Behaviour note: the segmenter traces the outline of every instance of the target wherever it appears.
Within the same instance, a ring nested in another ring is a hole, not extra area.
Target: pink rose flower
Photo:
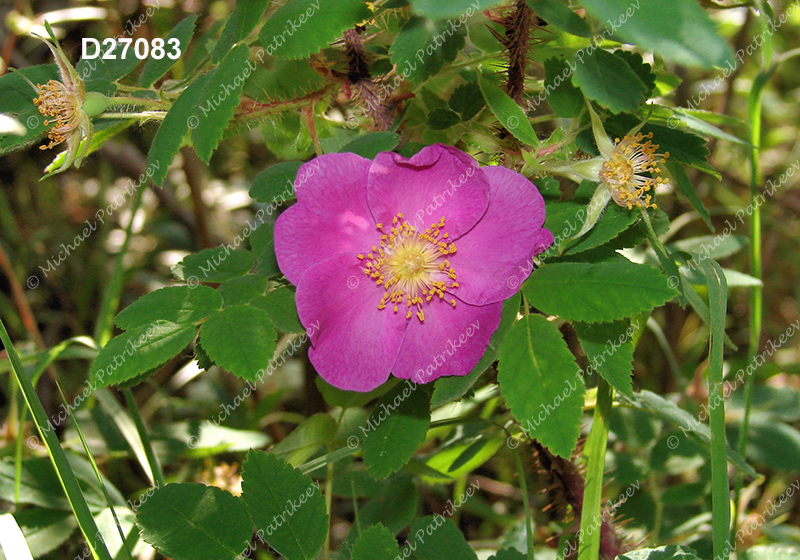
[[[296,187],[297,203],[281,214],[275,224],[275,250],[279,267],[289,281],[297,286],[296,303],[302,325],[319,325],[310,334],[309,358],[319,373],[330,384],[340,389],[367,392],[387,381],[389,374],[423,384],[442,376],[465,375],[477,364],[499,323],[503,301],[515,294],[518,283],[507,281],[512,277],[521,281],[531,272],[530,260],[553,243],[553,234],[543,227],[546,212],[543,198],[530,180],[505,167],[480,167],[470,156],[455,148],[439,144],[426,147],[409,159],[388,151],[378,154],[373,161],[348,153],[322,155],[300,168],[298,175],[307,179]]]

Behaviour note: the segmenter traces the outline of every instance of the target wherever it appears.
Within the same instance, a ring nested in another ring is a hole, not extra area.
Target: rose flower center
[[[425,320],[423,306],[435,298],[444,299],[446,290],[458,288],[457,276],[447,257],[456,252],[456,245],[448,240],[449,234],[444,231],[445,217],[421,232],[404,220],[402,213],[393,218],[391,227],[386,230],[380,222],[376,227],[381,234],[379,245],[374,245],[369,253],[358,255],[364,273],[385,290],[377,307],[382,310],[389,306],[398,314],[404,306],[407,320],[416,314],[421,323]],[[451,297],[450,302],[454,308],[457,302]]]

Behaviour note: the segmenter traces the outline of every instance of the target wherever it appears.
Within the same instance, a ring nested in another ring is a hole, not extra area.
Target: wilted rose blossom
[[[477,364],[499,323],[503,301],[515,293],[516,284],[508,281],[511,276],[521,280],[531,272],[530,260],[554,242],[551,232],[543,228],[546,207],[536,187],[522,175],[503,167],[480,167],[470,156],[457,149],[439,144],[426,147],[409,160],[393,152],[382,152],[372,161],[350,153],[323,155],[313,160],[314,174],[307,173],[309,164],[299,169],[298,177],[309,177],[297,187],[297,203],[283,213],[275,223],[275,249],[280,269],[297,288],[296,300],[299,317],[305,326],[319,321],[319,328],[312,333],[309,357],[321,376],[333,386],[346,390],[369,391],[384,383],[390,375],[425,383],[442,376],[465,375]]]

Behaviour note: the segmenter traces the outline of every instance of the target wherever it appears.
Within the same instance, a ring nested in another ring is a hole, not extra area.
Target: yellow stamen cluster
[[[377,229],[381,233],[379,245],[373,245],[370,252],[358,256],[362,263],[364,273],[385,289],[378,306],[381,310],[390,305],[395,314],[404,304],[406,318],[410,320],[415,313],[420,322],[424,322],[423,304],[436,298],[443,299],[446,291],[458,288],[456,271],[451,267],[448,257],[456,252],[456,245],[448,240],[449,234],[444,231],[445,221],[444,216],[421,233],[405,220],[403,214],[399,213],[393,218],[391,226],[385,229],[382,223],[377,223]],[[451,297],[450,304],[455,308],[457,301]]]
[[[55,126],[47,133],[50,140],[49,144],[40,146],[42,150],[48,149],[65,141],[80,126],[80,113],[82,102],[79,96],[71,94],[64,84],[55,80],[51,80],[45,85],[36,84],[40,96],[33,100],[39,111],[45,117],[55,117]],[[51,121],[45,119],[44,124],[49,125]]]
[[[610,158],[603,164],[600,174],[600,179],[609,187],[613,199],[618,205],[632,209],[633,207],[656,208],[656,203],[651,203],[652,197],[648,192],[653,191],[660,185],[664,185],[669,182],[658,175],[654,178],[643,174],[657,174],[662,172],[657,164],[664,163],[669,156],[668,152],[661,154],[655,153],[659,145],[651,143],[652,132],[645,135],[638,133],[634,136],[625,136],[622,140],[616,139],[616,146]]]

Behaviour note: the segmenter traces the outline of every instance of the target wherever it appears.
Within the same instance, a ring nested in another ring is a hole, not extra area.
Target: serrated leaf
[[[363,0],[290,0],[271,15],[259,33],[259,42],[270,56],[288,59],[304,58],[325,48],[339,37],[343,31],[371,17],[371,12]]]
[[[630,42],[641,46],[677,64],[710,69],[714,66],[722,67],[734,55],[727,42],[717,31],[714,22],[695,0],[673,0],[667,3],[660,0],[638,0],[634,5],[628,0],[584,0],[580,3],[601,22],[612,21],[614,33]]]
[[[273,548],[288,560],[312,560],[320,550],[327,536],[328,520],[324,498],[318,484],[285,461],[272,454],[254,450],[249,450],[243,466],[242,479],[242,499],[258,534]]]
[[[249,194],[251,197],[260,202],[278,204],[280,198],[280,202],[290,201],[295,198],[294,182],[300,168],[304,162],[298,161],[293,161],[289,162],[281,162],[268,167],[254,178]]]
[[[514,548],[507,548],[499,550],[495,555],[491,556],[488,560],[526,560],[526,556]]]
[[[137,509],[137,525],[141,528],[142,539],[167,557],[179,560],[235,559],[246,549],[252,536],[252,527],[242,502],[230,493],[214,486],[192,483],[173,483],[157,489]]]
[[[427,119],[427,123],[430,129],[435,130],[444,130],[460,123],[462,118],[456,113],[448,109],[435,109],[429,113]]]
[[[463,48],[465,44],[466,28],[459,24],[451,29],[445,21],[436,22],[427,18],[416,16],[412,16],[403,27],[390,48],[390,61],[397,66],[398,75],[409,78],[415,83],[419,83],[431,76],[436,74],[447,64],[454,61],[459,50]]]
[[[244,95],[256,101],[264,103],[270,103],[276,100],[284,100],[302,97],[322,88],[326,82],[319,72],[313,68],[307,59],[291,60],[276,59],[271,68],[259,67],[255,69],[243,88]]]
[[[430,406],[435,409],[452,401],[462,398],[478,380],[485,371],[495,360],[501,344],[511,326],[515,321],[520,309],[521,298],[518,293],[504,302],[499,326],[492,336],[484,354],[469,374],[465,376],[455,376],[443,377],[435,381],[435,387]]]
[[[573,84],[580,88],[584,95],[614,113],[633,112],[644,103],[647,97],[647,87],[625,61],[602,49],[598,49],[587,55],[581,50],[573,61],[575,68],[572,78]]]
[[[641,54],[634,52],[622,50],[616,50],[613,54],[624,61],[634,72],[645,85],[647,89],[646,95],[649,97],[655,86],[656,76],[652,69],[652,67],[649,63],[645,63]]]
[[[573,35],[587,38],[591,37],[591,30],[587,22],[580,17],[571,9],[557,0],[527,0],[527,3],[536,14],[547,22],[564,31]]]
[[[183,278],[188,282],[190,286],[199,282],[223,282],[230,279],[247,274],[253,266],[253,253],[240,249],[231,249],[229,245],[210,249],[205,249],[197,253],[186,256],[178,266],[182,269]]]
[[[101,52],[96,59],[82,59],[75,65],[75,69],[85,86],[86,91],[97,91],[107,95],[113,94],[116,90],[115,82],[130,73],[139,63],[140,59],[136,57],[135,49],[133,44],[128,48],[124,58],[121,57],[125,46],[115,39],[113,50],[110,55],[116,58],[103,58],[113,47],[104,45],[100,40],[100,48]]]
[[[378,153],[392,150],[399,144],[400,138],[395,132],[372,132],[359,137],[353,140],[340,149],[339,152],[351,152],[368,159],[373,159]]]
[[[191,131],[192,143],[197,154],[204,163],[208,164],[211,156],[222,138],[224,132],[234,115],[234,111],[240,100],[240,95],[246,79],[252,70],[249,58],[249,46],[242,44],[232,49],[219,64],[204,88],[193,113],[196,124]]]
[[[376,479],[384,478],[400,469],[410,458],[425,439],[430,421],[430,396],[427,387],[407,381],[399,384],[382,397],[371,414],[361,441],[364,451],[364,459],[369,473]]]
[[[337,431],[337,424],[329,414],[318,413],[303,421],[284,439],[269,451],[296,467],[308,460],[319,448],[333,441]]]
[[[147,159],[148,169],[152,165],[156,170],[152,177],[154,184],[160,186],[167,174],[168,168],[181,145],[183,137],[190,129],[189,119],[193,117],[204,89],[211,78],[211,74],[205,74],[199,78],[184,91],[173,104],[158,129],[152,142]]]
[[[259,22],[267,7],[269,0],[237,0],[233,11],[228,19],[211,55],[212,62],[217,62],[222,59],[229,50],[237,43],[246,38],[255,28]]]
[[[195,323],[204,319],[222,308],[223,299],[217,291],[205,286],[199,286],[193,289],[188,286],[176,286],[163,288],[146,294],[120,312],[114,319],[116,325],[123,329],[127,330],[149,324],[159,320],[188,324]]]
[[[701,560],[692,549],[677,545],[670,545],[656,548],[650,548],[642,549],[626,553],[618,556],[616,560]]]
[[[525,113],[520,106],[496,85],[492,83],[479,72],[478,82],[485,101],[502,126],[509,130],[516,138],[525,144],[534,146],[538,145],[539,141]]]
[[[251,301],[251,305],[258,307],[268,313],[273,323],[279,330],[289,333],[303,333],[305,330],[299,320],[296,307],[294,291],[287,287],[280,287],[265,295],[257,298]]]
[[[676,296],[678,292],[669,286],[667,277],[651,266],[620,260],[611,262],[586,263],[574,262],[552,263],[537,269],[523,286],[524,293],[530,302],[545,313],[557,315],[569,321],[598,322],[607,322],[628,318],[662,305]]]
[[[545,60],[545,71],[544,94],[548,102],[558,116],[570,118],[578,117],[585,108],[585,101],[580,89],[574,86],[570,79],[572,72],[571,67],[567,61],[555,58]]]
[[[245,305],[239,305],[226,308],[212,316],[201,326],[200,339],[203,348],[211,360],[221,367],[246,380],[255,381],[263,374],[274,354],[276,346],[276,333],[267,313],[260,309]]]
[[[439,515],[422,517],[412,524],[409,536],[409,543],[415,545],[415,554],[418,560],[441,560],[445,558],[449,560],[477,560],[477,556],[465,539],[463,534],[452,520]]]
[[[248,274],[225,281],[218,289],[218,293],[222,296],[224,303],[224,307],[230,307],[236,305],[248,304],[258,297],[263,295],[266,290],[268,281],[265,277],[256,275]]]
[[[483,98],[479,85],[475,82],[468,82],[457,87],[451,95],[448,101],[448,106],[454,111],[460,114],[462,120],[467,121],[476,116],[485,105],[485,101]]]
[[[592,368],[596,371],[617,391],[628,396],[633,397],[632,384],[632,367],[634,347],[632,341],[635,332],[640,326],[638,322],[616,321],[612,323],[591,324],[579,323],[574,324],[581,345]]]
[[[373,525],[379,522],[383,524],[394,534],[398,533],[410,524],[417,515],[417,510],[420,496],[414,483],[414,477],[404,472],[400,472],[393,475],[381,482],[383,488],[381,492],[365,506],[359,512],[361,523],[365,526]]]
[[[361,536],[357,539],[353,548],[351,558],[353,560],[395,560],[399,553],[399,548],[397,542],[391,532],[381,524],[379,524],[368,528],[362,532]]]
[[[599,219],[590,231],[586,233],[576,240],[566,243],[562,250],[562,255],[574,255],[600,246],[614,239],[627,229],[639,219],[638,214],[615,204],[608,204],[605,208]],[[567,222],[575,216],[567,214]]]
[[[535,438],[557,455],[568,458],[574,449],[580,433],[584,388],[583,379],[576,363],[557,327],[539,315],[528,315],[519,321],[511,328],[500,349],[498,375],[501,392],[513,414],[529,437]]]
[[[44,124],[45,118],[33,103],[33,99],[37,97],[37,93],[21,76],[26,77],[35,84],[46,84],[50,79],[59,80],[59,74],[56,64],[49,64],[26,68],[0,76],[0,97],[3,101],[2,111],[11,114],[26,127],[24,136],[6,135],[0,136],[0,155],[21,149],[34,143],[43,137],[49,127]]]
[[[95,358],[89,371],[92,387],[103,387],[133,378],[138,375],[161,365],[182,351],[195,337],[196,329],[193,324],[177,323],[162,320],[158,320],[148,325],[143,325],[127,331],[111,339]]]
[[[165,54],[160,60],[149,56],[146,62],[139,79],[139,87],[148,88],[172,68],[178,59],[174,60]],[[186,52],[192,35],[197,17],[197,15],[190,15],[177,24],[164,40],[166,50],[171,53],[174,47],[174,42],[170,44],[170,39],[177,39],[179,42],[178,48],[182,54]]]
[[[503,3],[503,0],[448,0],[446,3],[438,0],[410,0],[411,5],[416,13],[431,19],[436,20],[451,18],[457,21],[464,21],[480,11],[487,10],[495,6]]]

